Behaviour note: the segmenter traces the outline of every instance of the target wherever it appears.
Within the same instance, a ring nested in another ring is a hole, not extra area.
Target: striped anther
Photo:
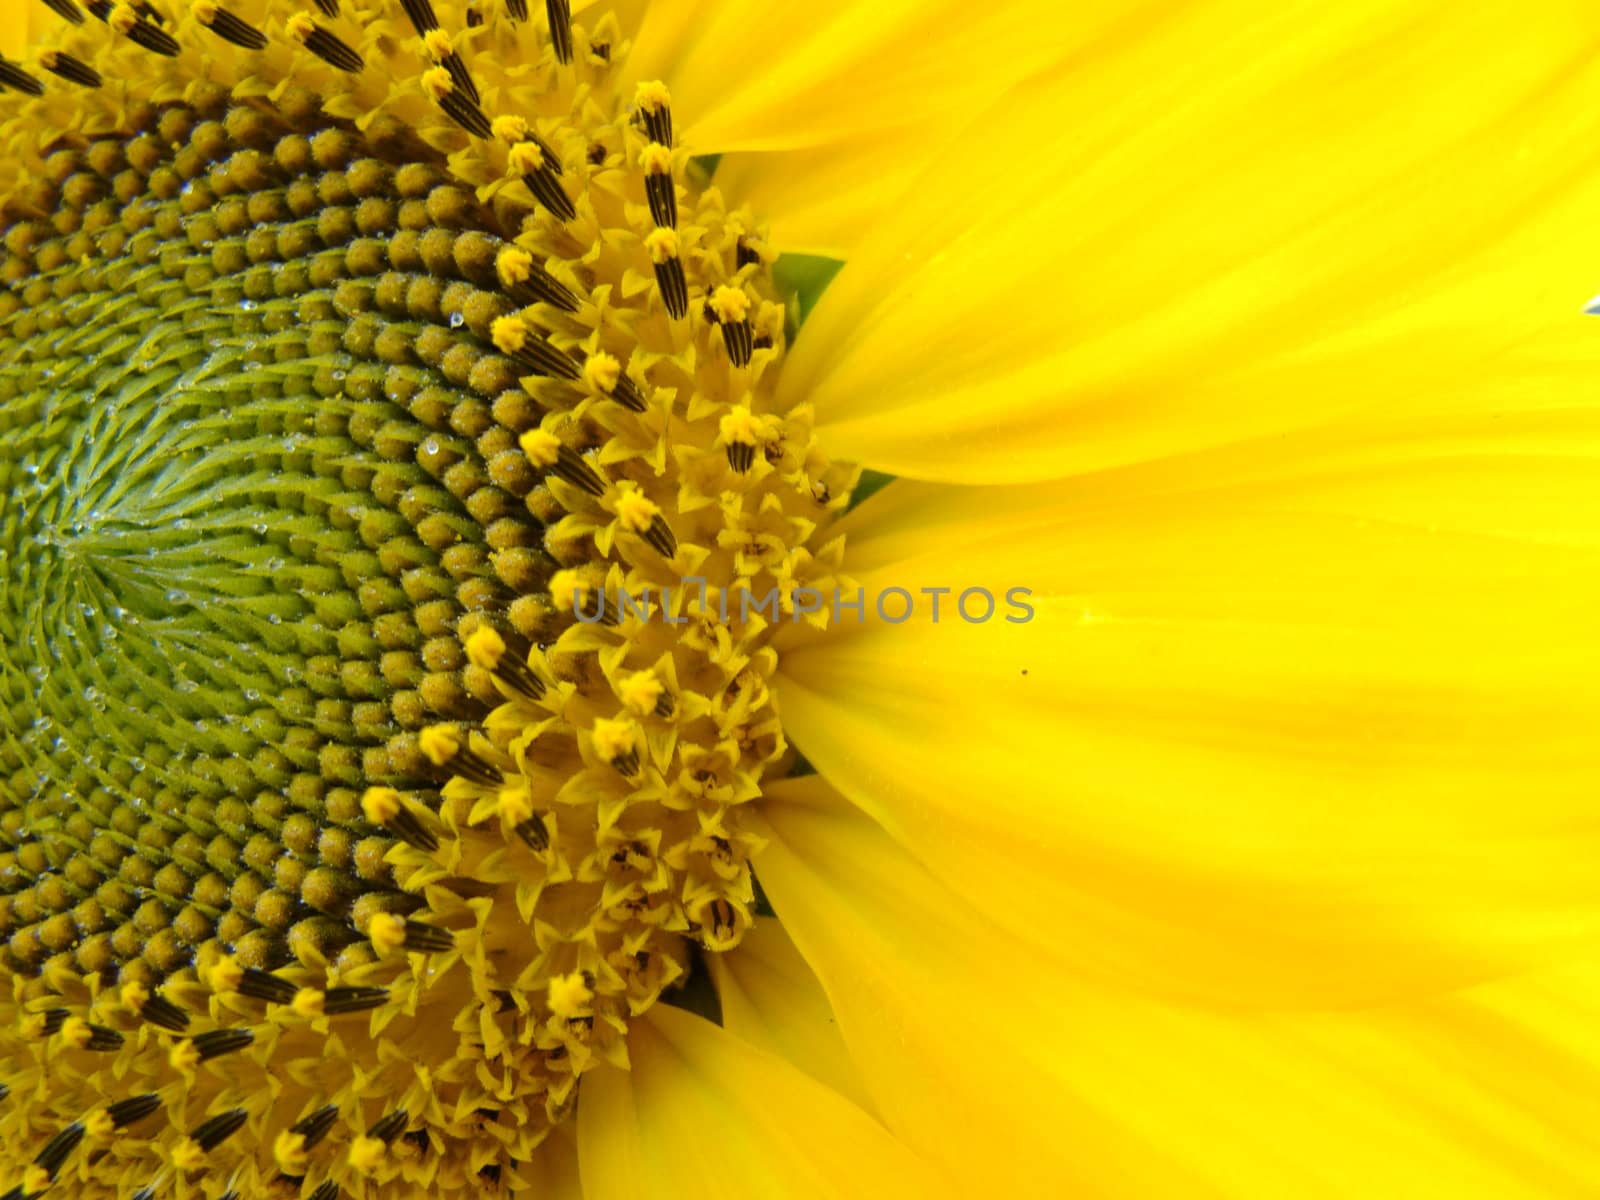
[[[117,1031],[105,1026],[90,1023],[74,1016],[64,1023],[60,1032],[68,1044],[90,1051],[105,1052],[120,1048],[124,1043],[124,1037]]]
[[[641,151],[639,162],[645,174],[646,194],[653,222],[659,227],[675,228],[678,220],[676,189],[672,171],[672,154],[667,146],[652,141]]]
[[[528,644],[518,635],[513,634],[513,640],[521,645],[520,652],[508,646],[505,638],[495,629],[483,624],[465,639],[465,648],[469,660],[473,665],[489,672],[505,682],[509,687],[534,700],[542,698],[548,686],[527,664]]]
[[[748,297],[740,288],[724,285],[716,288],[706,303],[706,317],[719,325],[730,360],[736,366],[748,365],[753,351],[753,330],[749,320],[750,302]]]
[[[658,227],[645,237],[643,245],[651,258],[659,290],[669,315],[675,319],[681,319],[688,314],[688,296],[687,283],[679,253],[677,235],[673,229]]]
[[[404,948],[410,951],[433,952],[444,952],[455,948],[454,935],[448,930],[407,919],[404,923]]]
[[[44,91],[43,83],[23,70],[19,65],[8,60],[0,60],[0,85],[34,96],[41,96]]]
[[[118,4],[113,6],[107,20],[112,28],[143,48],[166,57],[177,57],[180,51],[180,45],[174,37],[148,19],[134,7],[126,4]]]
[[[409,1115],[406,1110],[402,1109],[384,1115],[368,1129],[365,1136],[378,1140],[386,1144],[392,1142],[404,1129],[409,1119]]]
[[[292,1002],[298,990],[296,985],[269,972],[245,967],[234,989],[242,995],[276,1004],[286,1004]]]
[[[71,23],[77,25],[82,24],[85,19],[83,12],[73,0],[44,0],[45,4],[54,12]]]
[[[673,131],[669,91],[661,81],[645,81],[638,84],[635,93],[635,104],[650,140],[670,149],[673,143]]]
[[[451,72],[445,66],[436,66],[424,71],[421,80],[423,89],[457,125],[473,136],[488,140],[492,135],[491,123],[478,104],[459,90]]]
[[[439,28],[439,23],[430,0],[401,0],[402,6],[418,35],[422,36],[434,29]]]
[[[80,1121],[74,1121],[54,1135],[35,1157],[33,1163],[53,1177],[82,1140],[85,1134],[85,1127]]]
[[[330,1104],[318,1109],[300,1120],[290,1127],[290,1132],[303,1137],[303,1149],[309,1150],[319,1143],[333,1127],[337,1120],[339,1111],[337,1106]]]
[[[224,40],[245,49],[256,50],[264,48],[269,40],[264,33],[230,11],[217,5],[210,0],[199,0],[192,9],[199,23]]]
[[[172,1032],[182,1033],[189,1025],[190,1014],[157,993],[151,993],[138,1009],[139,1016],[144,1020]]]
[[[515,831],[528,847],[536,852],[541,853],[549,847],[548,831],[541,818],[533,817],[518,823],[515,827]]]
[[[597,392],[610,397],[634,412],[645,412],[647,407],[645,399],[616,358],[603,352],[592,355],[584,361],[583,370],[584,378]]]
[[[512,20],[519,22],[527,22],[529,15],[526,0],[507,0],[507,10]]]
[[[575,381],[580,377],[582,368],[571,356],[553,347],[543,334],[529,327],[526,321],[517,316],[505,316],[496,319],[491,326],[491,339],[500,352],[527,368],[532,373]]]
[[[335,987],[327,990],[324,995],[323,1010],[327,1015],[336,1016],[366,1011],[378,1007],[389,999],[389,990],[381,987]]]
[[[414,848],[430,853],[438,848],[438,839],[406,805],[404,798],[391,787],[371,787],[364,793],[362,800],[363,812],[369,822],[386,829]]]
[[[329,30],[317,24],[305,13],[295,13],[286,24],[286,29],[293,38],[330,65],[349,74],[358,72],[366,65],[361,55]]]
[[[553,277],[525,251],[515,246],[505,246],[498,252],[495,264],[496,274],[504,294],[520,305],[529,306],[540,301],[550,303],[568,313],[578,312],[579,302],[571,291]]]
[[[559,449],[556,460],[550,467],[550,472],[597,498],[605,493],[606,485],[604,481],[588,462],[573,447],[563,444]]]
[[[221,1029],[196,1035],[191,1042],[199,1062],[204,1062],[217,1057],[240,1050],[252,1044],[255,1040],[254,1035],[249,1029]]]
[[[554,217],[563,222],[571,220],[576,214],[576,207],[558,180],[556,172],[548,165],[550,161],[547,157],[539,170],[523,173],[521,177],[535,197]]]
[[[468,70],[464,61],[458,53],[452,50],[440,59],[440,64],[448,70],[459,92],[476,104],[481,102],[479,91]]]
[[[236,1108],[209,1118],[191,1130],[189,1137],[204,1153],[208,1153],[220,1145],[245,1124],[248,1115],[245,1109]]]
[[[546,0],[546,9],[553,49],[558,60],[563,64],[568,64],[572,61],[573,50],[570,6],[568,0]]]
[[[122,1129],[131,1126],[148,1117],[161,1107],[160,1097],[155,1093],[146,1093],[118,1101],[108,1106],[106,1112],[116,1129]]]
[[[46,51],[40,54],[40,65],[64,80],[85,87],[97,88],[102,85],[103,79],[99,72],[88,64],[62,51]]]

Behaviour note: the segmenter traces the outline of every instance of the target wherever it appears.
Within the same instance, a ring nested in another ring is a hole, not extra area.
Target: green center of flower
[[[6,164],[0,320],[0,472],[9,498],[0,522],[0,939],[14,994],[0,1001],[0,1184],[33,1192],[70,1176],[83,1196],[139,1188],[174,1172],[223,1179],[247,1196],[287,1179],[308,1195],[468,1195],[512,1176],[575,1101],[581,1075],[600,1061],[625,1066],[628,1023],[691,970],[694,950],[730,951],[752,919],[751,838],[737,815],[787,753],[768,685],[795,587],[832,589],[840,547],[819,537],[853,480],[813,451],[807,415],[772,400],[785,326],[755,222],[685,175],[664,86],[619,87],[610,17],[587,29],[552,3],[542,57],[514,13],[479,24],[406,0],[416,40],[274,7],[262,28],[210,2],[178,22],[119,5],[38,58],[61,80],[7,115],[7,145],[29,129],[38,161]]]

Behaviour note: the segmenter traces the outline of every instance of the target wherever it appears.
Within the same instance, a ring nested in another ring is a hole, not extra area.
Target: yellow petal
[[[521,1169],[520,1175],[528,1184],[531,1194],[543,1200],[586,1200],[579,1177],[577,1146],[569,1123],[555,1128],[550,1135],[538,1148],[531,1161]]]
[[[1600,132],[1595,24],[1586,5],[1428,2],[1264,5],[1248,1],[1181,7],[1022,86],[965,129],[869,234],[808,320],[782,375],[784,396],[816,403],[820,435],[831,452],[904,476],[986,484],[1052,478],[1314,424],[1352,409],[1380,410],[1427,384],[1447,387],[1495,370],[1530,330],[1576,316],[1597,287]]]
[[[1600,557],[1594,489],[1600,430],[1595,411],[1529,411],[1353,427],[1194,460],[1034,487],[970,489],[896,482],[852,515],[847,562],[869,593],[947,587],[936,624],[929,595],[905,624],[844,614],[838,629],[784,651],[778,691],[786,729],[816,767],[953,886],[1010,929],[1052,945],[1089,974],[1157,992],[1257,1004],[1349,1003],[1462,983],[1536,962],[1600,935],[1596,728],[1600,726]],[[955,607],[964,588],[985,588],[998,599],[992,619],[968,624]],[[1031,621],[1005,599],[1011,587],[1030,588]]]
[[[961,1180],[964,1195],[1426,1197],[1541,1197],[1590,1195],[1600,1186],[1600,1151],[1591,1133],[1600,1064],[1598,972],[1504,983],[1430,1003],[1369,1013],[1240,1019],[1094,988],[981,918],[816,777],[777,784],[763,808],[772,841],[759,860],[763,880],[786,926],[824,983],[864,1077],[891,1129]]]
[[[871,1104],[839,1033],[836,1019],[820,986],[778,921],[761,918],[745,935],[735,953],[707,956],[721,1003],[723,1028],[751,1045],[783,1059],[870,1113]]]
[[[890,201],[922,171],[947,131],[936,124],[869,133],[817,146],[770,152],[734,153],[721,158],[714,180],[734,204],[746,203],[767,222],[771,243],[781,251],[844,258],[853,253],[863,234]]]
[[[679,1200],[687,1195],[712,1200],[782,1200],[787,1197],[878,1198],[889,1195],[944,1196],[947,1191],[929,1169],[858,1108],[782,1060],[762,1052],[703,1019],[660,1004],[629,1030],[630,1072],[601,1067],[585,1077],[578,1121],[579,1156],[585,1200]]]
[[[1105,26],[1127,6],[1103,1],[1087,6],[1071,25],[1062,25],[1058,6],[1037,0],[1004,0],[979,6],[962,0],[809,0],[804,5],[752,4],[744,0],[668,0],[650,5],[628,66],[638,78],[663,77],[672,88],[674,113],[684,129],[683,141],[699,153],[793,149],[914,124],[936,113],[958,114],[993,97],[1009,82],[1062,55]]]
[[[58,25],[63,23],[35,0],[28,2],[24,0],[5,0],[0,5],[0,54],[11,60],[22,58],[33,37],[50,21]]]

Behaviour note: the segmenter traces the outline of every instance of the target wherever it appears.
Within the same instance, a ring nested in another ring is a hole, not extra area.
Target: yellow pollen
[[[368,932],[369,940],[376,951],[381,955],[388,955],[403,949],[406,940],[405,923],[404,919],[391,913],[379,913],[371,919]]]
[[[569,1019],[587,1015],[588,1007],[593,999],[593,991],[582,974],[577,972],[555,977],[549,981],[547,992],[547,1002],[551,1012],[558,1016]]]
[[[640,167],[646,174],[661,175],[669,174],[672,170],[673,156],[669,148],[657,143],[649,143],[641,150],[638,161]]]
[[[285,24],[285,29],[289,36],[299,42],[304,43],[314,34],[317,28],[315,21],[304,12],[296,12],[289,17]]]
[[[506,354],[516,354],[526,343],[529,332],[528,325],[520,316],[508,315],[495,319],[491,326],[491,339],[499,350]]]
[[[519,824],[531,818],[534,812],[530,795],[526,787],[508,786],[501,787],[497,796],[500,812],[503,818],[514,825]]]
[[[744,320],[748,314],[750,305],[749,298],[743,290],[734,286],[723,285],[714,290],[708,303],[720,322],[727,323],[734,323]]]
[[[595,751],[602,760],[611,763],[635,753],[638,743],[638,727],[629,719],[601,719],[594,723],[592,734]]]
[[[496,139],[508,143],[515,143],[527,139],[528,123],[523,117],[512,114],[502,114],[491,120],[491,132]]]
[[[423,72],[420,82],[423,90],[435,101],[441,101],[455,90],[454,79],[446,67],[433,67]]]
[[[398,815],[402,808],[402,801],[398,792],[388,787],[375,786],[367,789],[363,795],[361,803],[363,812],[369,822],[380,825],[388,822]]]
[[[532,275],[533,261],[532,256],[518,247],[503,247],[498,253],[495,264],[498,277],[503,284],[514,285],[525,281]]]
[[[190,10],[200,24],[207,26],[212,25],[216,18],[218,6],[215,0],[192,0]]]
[[[197,1171],[205,1167],[206,1159],[205,1151],[193,1138],[185,1137],[172,1150],[172,1165],[179,1170],[189,1172]]]
[[[453,727],[446,725],[431,725],[421,730],[418,736],[418,744],[424,755],[436,766],[443,766],[456,756],[460,748],[459,734]]]
[[[584,376],[590,386],[601,393],[608,394],[616,387],[621,375],[621,365],[616,358],[602,351],[590,355],[584,365]]]
[[[519,440],[519,444],[529,462],[537,467],[549,467],[557,461],[562,444],[559,438],[542,428],[535,428],[524,433]]]
[[[49,1172],[43,1167],[36,1164],[30,1164],[23,1173],[22,1192],[29,1195],[43,1192],[50,1188],[53,1181]]]
[[[498,632],[488,625],[481,625],[466,638],[465,648],[469,661],[474,665],[491,672],[497,668],[506,650],[506,644]]]
[[[348,1160],[351,1167],[357,1171],[365,1174],[373,1172],[382,1162],[386,1156],[387,1146],[381,1139],[362,1135],[352,1140],[348,1153]]]
[[[642,492],[629,486],[618,495],[615,504],[616,514],[623,527],[642,534],[660,514],[660,508]]]
[[[90,1138],[100,1141],[108,1140],[115,1134],[116,1130],[114,1118],[104,1109],[98,1109],[83,1120],[86,1133]]]
[[[653,670],[642,670],[631,674],[623,680],[618,690],[619,697],[626,708],[640,716],[646,716],[653,712],[665,689]]]
[[[582,597],[592,590],[585,582],[578,570],[568,568],[558,571],[552,575],[549,585],[551,598],[557,609],[564,612],[572,609],[575,597]]]
[[[304,1134],[285,1129],[278,1134],[273,1147],[274,1160],[282,1173],[291,1176],[299,1176],[304,1174],[309,1160],[305,1145],[306,1139]]]
[[[297,1016],[309,1020],[323,1015],[325,1011],[326,994],[322,989],[307,987],[298,990],[291,1002],[290,1007]],[[403,942],[403,920],[401,926],[401,939]]]
[[[125,35],[139,23],[139,16],[127,3],[118,3],[112,9],[107,21],[111,28],[117,32]]]
[[[657,79],[649,81],[642,81],[636,86],[634,102],[636,107],[651,113],[659,112],[670,104],[670,93],[666,85]]]
[[[65,1044],[78,1048],[84,1048],[93,1037],[93,1031],[86,1020],[76,1016],[71,1016],[66,1019],[60,1030],[60,1035]]]
[[[511,146],[507,159],[509,168],[514,174],[527,175],[537,173],[544,165],[544,156],[539,146],[532,141],[521,141]]]
[[[678,235],[674,229],[667,227],[656,227],[644,237],[644,246],[653,263],[660,265],[678,257],[679,251]]]
[[[231,958],[221,958],[212,966],[209,976],[209,983],[213,991],[220,993],[230,993],[237,990],[244,977],[243,968]]]
[[[436,60],[441,60],[449,56],[453,51],[450,35],[443,28],[435,28],[426,32],[422,39],[426,52]]]
[[[724,443],[754,446],[759,444],[763,439],[757,419],[748,407],[740,406],[733,409],[722,417],[719,422],[719,437]]]
[[[169,1064],[176,1070],[183,1073],[190,1073],[200,1064],[200,1052],[192,1040],[184,1038],[173,1045],[168,1056]]]
[[[123,1007],[134,1012],[141,1010],[150,997],[150,992],[144,985],[136,980],[131,980],[121,986],[118,995],[119,1000]]]

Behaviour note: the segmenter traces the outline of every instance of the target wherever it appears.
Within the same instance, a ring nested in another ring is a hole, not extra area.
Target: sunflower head
[[[808,412],[774,399],[786,319],[755,218],[727,207],[675,144],[665,85],[624,80],[625,43],[612,16],[405,0],[398,10],[197,2],[186,9],[56,0],[64,27],[6,72],[0,123],[0,438],[0,636],[0,945],[10,992],[0,997],[0,1177],[31,1195],[70,1178],[74,1195],[125,1194],[179,1177],[242,1195],[473,1195],[508,1181],[575,1101],[582,1074],[598,1061],[625,1064],[628,1023],[691,969],[694,949],[730,950],[751,922],[753,837],[738,813],[787,753],[770,694],[772,618],[736,598],[836,582],[840,545],[824,532],[853,479],[814,452]]]

